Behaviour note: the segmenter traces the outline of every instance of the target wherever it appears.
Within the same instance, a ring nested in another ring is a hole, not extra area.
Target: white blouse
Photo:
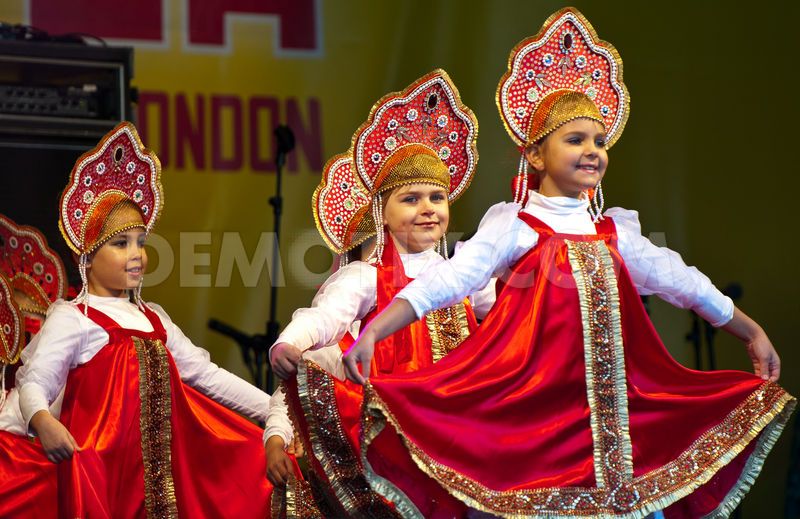
[[[517,216],[521,209],[541,220],[556,232],[587,235],[596,234],[596,229],[587,211],[588,201],[562,197],[547,197],[530,190],[528,202],[524,208],[514,203],[499,203],[489,209],[474,236],[464,244],[451,260],[432,267],[403,289],[397,296],[407,300],[419,317],[435,309],[449,306],[471,293],[484,287],[492,277],[502,276],[523,254],[535,246],[539,235]],[[679,308],[692,309],[716,327],[723,326],[733,318],[734,307],[732,300],[721,293],[708,278],[695,268],[686,265],[679,254],[667,248],[655,246],[642,234],[637,212],[620,208],[610,208],[604,215],[613,218],[617,230],[619,251],[640,295],[654,294]]]
[[[64,387],[70,370],[89,361],[108,343],[109,335],[105,330],[83,314],[80,309],[68,302],[57,301],[51,307],[40,331],[22,353],[22,365],[16,375],[16,385],[19,389],[19,406],[26,430],[32,416],[40,410],[47,409]],[[159,305],[146,303],[160,318],[167,335],[166,346],[170,351],[183,381],[219,403],[255,420],[266,421],[270,397],[259,389],[213,363],[207,351],[194,345]],[[153,327],[143,312],[126,298],[102,297],[89,295],[89,305],[107,315],[122,327],[152,333]]]

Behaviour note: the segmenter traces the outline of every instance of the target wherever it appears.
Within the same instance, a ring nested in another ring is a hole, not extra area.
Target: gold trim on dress
[[[309,450],[320,464],[337,500],[350,517],[379,518],[400,518],[399,514],[384,502],[380,495],[374,492],[367,481],[358,456],[348,441],[341,420],[336,401],[333,377],[313,362],[309,361],[301,361],[298,366],[297,381],[299,399],[308,428],[308,437]]]
[[[595,475],[598,488],[607,488],[611,500],[636,498],[625,490],[625,482],[633,479],[632,449],[629,431],[627,392],[624,361],[624,349],[620,321],[619,298],[612,260],[604,242],[598,240],[590,241],[575,241],[565,240],[568,250],[568,255],[579,297],[584,335],[584,353],[587,391],[593,440]]]
[[[144,471],[145,503],[147,518],[178,518],[178,513],[171,464],[171,394],[169,364],[165,346],[160,340],[151,340],[133,337],[139,365],[140,420],[142,455]]]
[[[465,305],[463,302],[447,308],[432,311],[425,316],[425,320],[431,341],[431,348],[433,363],[437,362],[459,346],[470,334]]]

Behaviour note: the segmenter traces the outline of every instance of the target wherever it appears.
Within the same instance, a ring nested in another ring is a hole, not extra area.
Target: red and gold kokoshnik
[[[501,79],[496,94],[496,102],[503,122],[510,136],[518,146],[525,146],[539,140],[565,122],[580,117],[588,117],[604,124],[607,134],[607,147],[611,147],[621,135],[629,114],[630,96],[623,82],[622,61],[617,51],[610,43],[600,40],[590,22],[576,8],[566,7],[549,17],[535,36],[524,39],[511,50],[507,70]],[[557,99],[574,92],[582,94],[580,98],[591,100],[597,108],[586,102],[566,103],[553,103]],[[561,109],[559,113],[549,113],[553,108]]]
[[[151,231],[159,216],[163,205],[163,192],[160,179],[161,165],[155,154],[144,147],[135,128],[131,123],[123,122],[106,135],[95,148],[84,154],[77,161],[71,173],[69,182],[61,197],[59,227],[70,248],[78,254],[91,253],[110,236],[136,226],[132,223],[120,222],[113,228],[109,227],[107,220],[122,201],[129,201],[139,208],[147,233]]]
[[[462,104],[457,89],[444,70],[436,70],[418,79],[402,92],[390,93],[374,105],[367,120],[354,135],[349,150],[330,159],[325,166],[322,179],[313,196],[312,204],[316,225],[327,245],[339,255],[353,248],[376,232],[370,209],[375,194],[400,185],[419,182],[440,185],[448,190],[450,203],[456,200],[471,183],[478,157],[476,144],[478,129],[477,120],[471,110]]]
[[[8,278],[13,291],[24,296],[25,301],[18,301],[20,310],[44,317],[50,304],[66,296],[67,280],[64,266],[59,256],[49,247],[43,233],[32,227],[18,225],[7,217],[0,215],[0,272]]]

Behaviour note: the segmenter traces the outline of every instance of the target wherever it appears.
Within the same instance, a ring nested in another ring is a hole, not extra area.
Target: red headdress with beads
[[[471,110],[462,104],[458,91],[444,70],[436,70],[418,79],[403,91],[388,94],[374,105],[367,120],[354,135],[349,151],[330,158],[323,171],[323,177],[313,196],[312,204],[316,225],[327,245],[338,254],[343,254],[377,233],[376,222],[380,223],[381,193],[404,184],[425,183],[443,186],[448,192],[450,203],[462,195],[472,180],[478,159],[476,143],[478,130],[477,120]],[[378,233],[379,243],[383,233]]]
[[[122,200],[130,201],[140,210],[145,229],[149,232],[157,221],[163,205],[163,192],[160,179],[160,163],[155,154],[144,147],[132,123],[124,122],[117,126],[102,139],[95,148],[83,154],[72,169],[69,182],[61,197],[59,226],[65,239],[72,250],[79,254],[90,254],[112,235],[125,230],[126,222],[121,222],[109,229],[107,219]]]
[[[62,259],[48,246],[45,236],[36,228],[18,225],[7,217],[0,215],[0,272],[7,277],[21,311],[43,319],[51,303],[66,296],[67,279]],[[28,320],[26,315],[26,329]]]
[[[20,311],[16,304],[13,293],[13,289],[10,282],[4,275],[0,274],[0,363],[2,367],[0,371],[0,409],[2,409],[6,397],[5,384],[5,376],[6,366],[16,363],[24,344],[23,319]]]
[[[86,293],[86,276],[85,272],[87,257],[113,235],[137,227],[144,227],[148,233],[152,230],[162,210],[164,198],[160,177],[161,169],[159,160],[154,153],[144,147],[135,128],[131,123],[123,122],[103,137],[96,147],[80,157],[72,170],[69,182],[61,197],[59,227],[69,247],[80,256],[81,275],[84,287],[77,299],[82,300]]]
[[[498,84],[496,99],[501,118],[510,136],[521,149],[540,140],[566,122],[583,117],[595,120],[604,125],[607,137],[606,146],[610,148],[620,137],[628,118],[630,107],[630,96],[623,82],[623,65],[618,52],[610,43],[600,40],[590,22],[575,8],[567,7],[550,16],[536,35],[525,39],[515,46],[510,53],[507,70]],[[516,199],[521,199],[525,190],[518,181]],[[523,157],[520,163],[520,178],[524,178],[526,164]]]

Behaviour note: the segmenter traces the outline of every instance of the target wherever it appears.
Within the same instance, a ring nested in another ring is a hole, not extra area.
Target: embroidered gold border
[[[338,502],[351,517],[380,518],[397,518],[402,517],[384,503],[380,496],[373,491],[366,479],[357,455],[352,448],[343,429],[336,401],[332,376],[311,361],[299,362],[297,377],[299,399],[308,427],[310,450],[321,466]]]
[[[583,327],[587,395],[590,411],[590,420],[593,438],[595,474],[598,488],[607,488],[615,500],[622,493],[623,482],[633,480],[633,466],[629,424],[623,341],[619,308],[619,298],[612,260],[604,241],[577,242],[565,240],[568,250],[568,255],[579,296]],[[614,394],[613,404],[602,396]]]
[[[469,329],[465,305],[463,302],[451,307],[432,311],[424,317],[431,341],[431,347],[433,362],[437,362],[460,345],[469,335]]]
[[[363,422],[364,429],[363,460],[369,445],[388,421],[402,438],[412,458],[421,470],[436,480],[452,495],[473,508],[503,517],[514,518],[555,518],[596,517],[640,519],[655,511],[663,509],[687,495],[708,481],[714,474],[731,461],[764,429],[769,441],[764,443],[764,450],[753,454],[760,463],[754,463],[749,474],[743,474],[742,479],[752,483],[760,470],[764,459],[788,420],[795,405],[795,399],[776,384],[767,381],[719,424],[705,433],[689,448],[665,466],[634,479],[625,487],[640,497],[637,507],[625,510],[615,510],[607,506],[608,493],[605,489],[577,487],[545,488],[520,491],[495,491],[435,460],[407,438],[398,423],[379,396],[372,389],[366,394]],[[414,506],[403,493],[388,481],[368,472],[367,477],[375,490],[396,503]],[[417,513],[402,512],[404,517],[423,517]],[[372,484],[371,475],[380,478],[379,485]],[[749,486],[740,488],[739,500]],[[730,508],[734,508],[736,503],[732,499]]]
[[[165,347],[160,340],[147,340],[135,337],[133,339],[139,363],[140,423],[144,471],[145,503],[147,516],[154,518],[178,517],[178,513],[171,464],[171,395],[169,365]]]

